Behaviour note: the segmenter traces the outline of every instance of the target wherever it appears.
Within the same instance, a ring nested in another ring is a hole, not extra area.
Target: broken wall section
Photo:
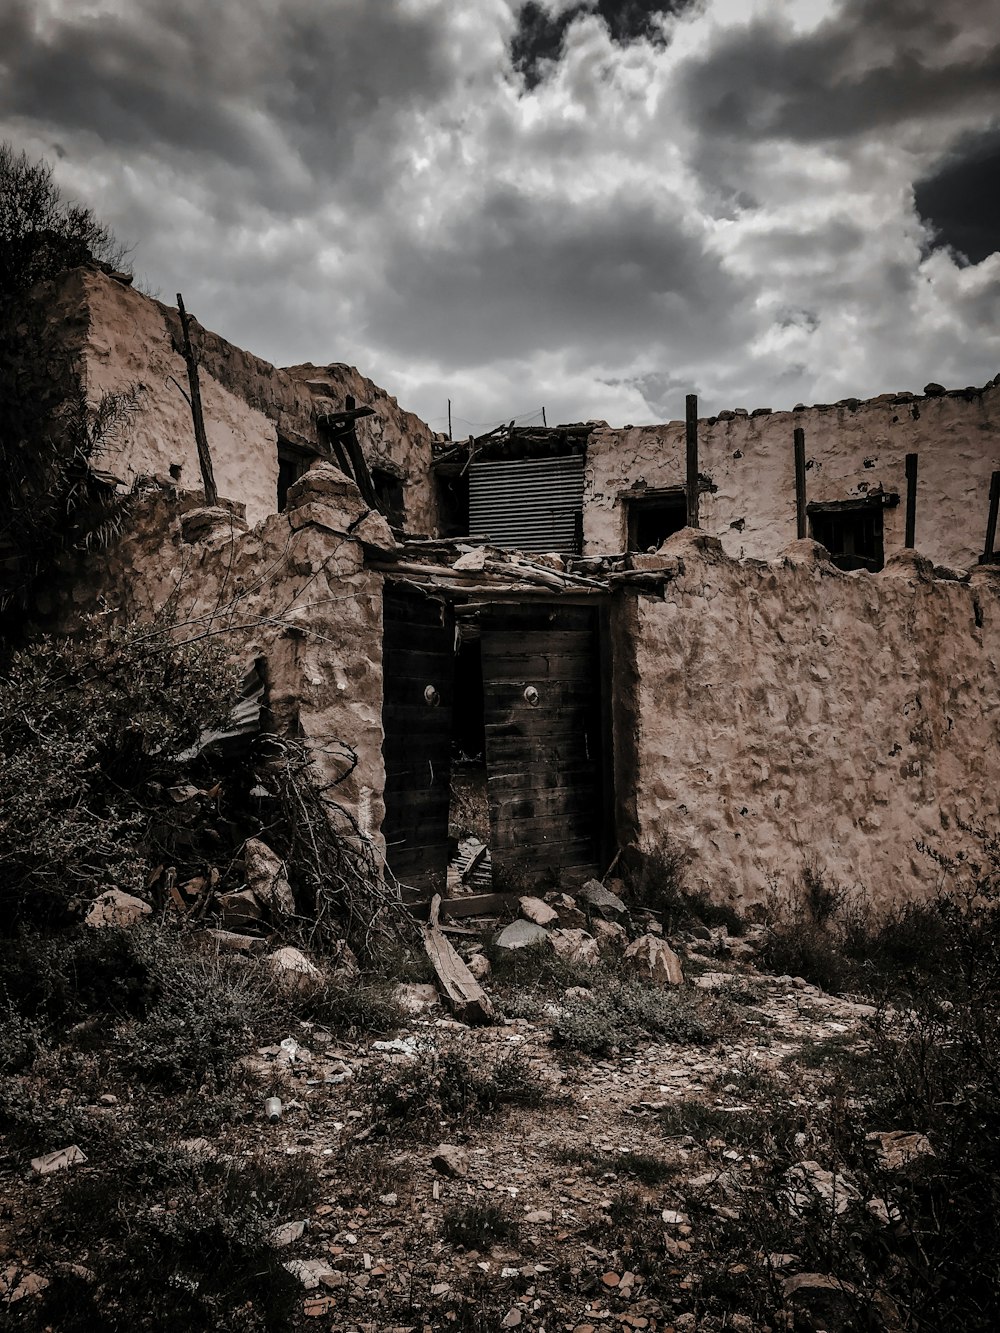
[[[320,782],[335,783],[350,767],[349,746],[357,753],[357,768],[330,794],[348,810],[380,851],[385,780],[382,753],[382,577],[364,568],[365,541],[383,549],[393,541],[384,520],[368,511],[352,481],[328,464],[317,464],[289,490],[289,508],[248,532],[238,506],[204,509],[200,496],[153,494],[137,503],[127,535],[111,550],[81,559],[67,577],[64,597],[50,607],[44,628],[69,633],[86,612],[111,607],[145,620],[164,610],[182,637],[216,636],[247,669],[262,658],[271,727],[280,734],[299,735],[308,745]]]
[[[635,772],[635,795],[624,808],[641,840],[669,835],[694,853],[691,882],[721,898],[757,902],[775,888],[798,890],[806,865],[849,887],[862,886],[881,906],[934,889],[940,869],[917,845],[922,842],[951,855],[973,844],[961,826],[981,821],[995,831],[1000,798],[1000,574],[984,566],[966,583],[935,578],[929,561],[908,552],[892,558],[882,574],[840,572],[813,541],[795,542],[773,563],[732,561],[715,539],[688,529],[667,541],[663,552],[680,557],[681,570],[659,597],[626,597],[620,609],[619,645],[626,660],[619,674],[619,772]]]
[[[991,472],[1000,467],[1000,377],[985,387],[921,394],[901,393],[783,412],[738,410],[699,420],[699,471],[709,486],[700,493],[700,527],[720,539],[731,557],[775,558],[797,536],[793,430],[800,426],[805,432],[807,500],[811,502],[862,500],[882,492],[898,494],[899,504],[882,510],[885,556],[905,548],[905,454],[919,454],[916,524],[916,547],[938,564],[969,569],[983,551]],[[641,497],[643,491],[685,485],[685,424],[677,420],[663,425],[595,430],[589,439],[584,507],[584,548],[587,554],[625,550],[627,493]]]
[[[277,511],[279,438],[296,445],[316,446],[319,438],[318,417],[344,409],[348,394],[375,412],[357,423],[358,438],[370,468],[382,468],[402,481],[405,525],[413,531],[435,533],[438,515],[430,474],[432,431],[417,417],[400,409],[395,399],[348,366],[278,368],[205,329],[192,317],[192,336],[199,357],[201,389],[208,440],[219,492],[244,506],[251,526]],[[93,266],[72,270],[45,299],[65,332],[65,340],[92,402],[107,391],[142,385],[141,409],[122,448],[110,450],[98,465],[130,487],[138,477],[150,477],[188,491],[200,487],[201,479],[189,404],[178,311],[133,289]]]

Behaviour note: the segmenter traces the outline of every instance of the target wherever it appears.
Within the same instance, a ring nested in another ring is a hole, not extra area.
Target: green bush
[[[556,1045],[590,1055],[605,1055],[616,1049],[629,1049],[644,1040],[654,1039],[687,1044],[708,1044],[724,1031],[739,1026],[738,1016],[712,997],[677,988],[661,989],[640,981],[608,974],[594,976],[590,999],[574,998],[563,1002],[552,1020],[553,1041]]]

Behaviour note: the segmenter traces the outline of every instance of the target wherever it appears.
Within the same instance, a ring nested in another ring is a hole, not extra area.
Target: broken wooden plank
[[[441,905],[440,895],[434,895],[431,904],[429,924],[422,928],[425,951],[434,969],[438,983],[456,1018],[469,1023],[486,1023],[494,1021],[495,1013],[491,1001],[437,924]]]
[[[512,905],[516,906],[519,900],[520,894],[515,892],[505,893],[496,893],[473,895],[443,899],[439,908],[448,918],[455,919],[483,915],[492,915]]]

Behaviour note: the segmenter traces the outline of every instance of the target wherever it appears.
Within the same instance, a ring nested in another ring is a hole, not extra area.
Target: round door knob
[[[529,705],[533,707],[537,706],[539,702],[539,693],[535,687],[530,685],[525,688],[523,696]]]
[[[440,696],[438,690],[432,685],[427,685],[424,690],[424,697],[425,701],[428,706],[435,707],[440,704]]]

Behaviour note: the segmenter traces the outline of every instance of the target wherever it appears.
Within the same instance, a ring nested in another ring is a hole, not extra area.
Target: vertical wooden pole
[[[448,400],[448,438],[450,442],[453,438],[452,433],[452,403],[450,397]]]
[[[547,427],[546,413],[544,405],[542,407],[543,427]]]
[[[189,317],[184,306],[182,295],[177,293],[177,303],[183,338],[183,352],[186,364],[190,393],[190,400],[196,444],[207,506],[215,506],[218,502],[218,495],[204,421],[197,361],[190,338]]]
[[[1000,471],[993,471],[991,481],[988,523],[983,557],[981,559],[981,563],[988,563],[992,561],[995,553],[995,547],[998,512],[1000,508]]]
[[[918,454],[909,452],[905,457],[906,495],[905,538],[905,549],[914,549],[915,543],[916,494],[918,471]]]
[[[686,398],[686,491],[687,527],[699,528],[699,484],[698,461],[698,400],[696,394],[688,394]]]
[[[804,428],[796,427],[793,432],[797,528],[797,537],[800,541],[808,536],[808,532]]]

